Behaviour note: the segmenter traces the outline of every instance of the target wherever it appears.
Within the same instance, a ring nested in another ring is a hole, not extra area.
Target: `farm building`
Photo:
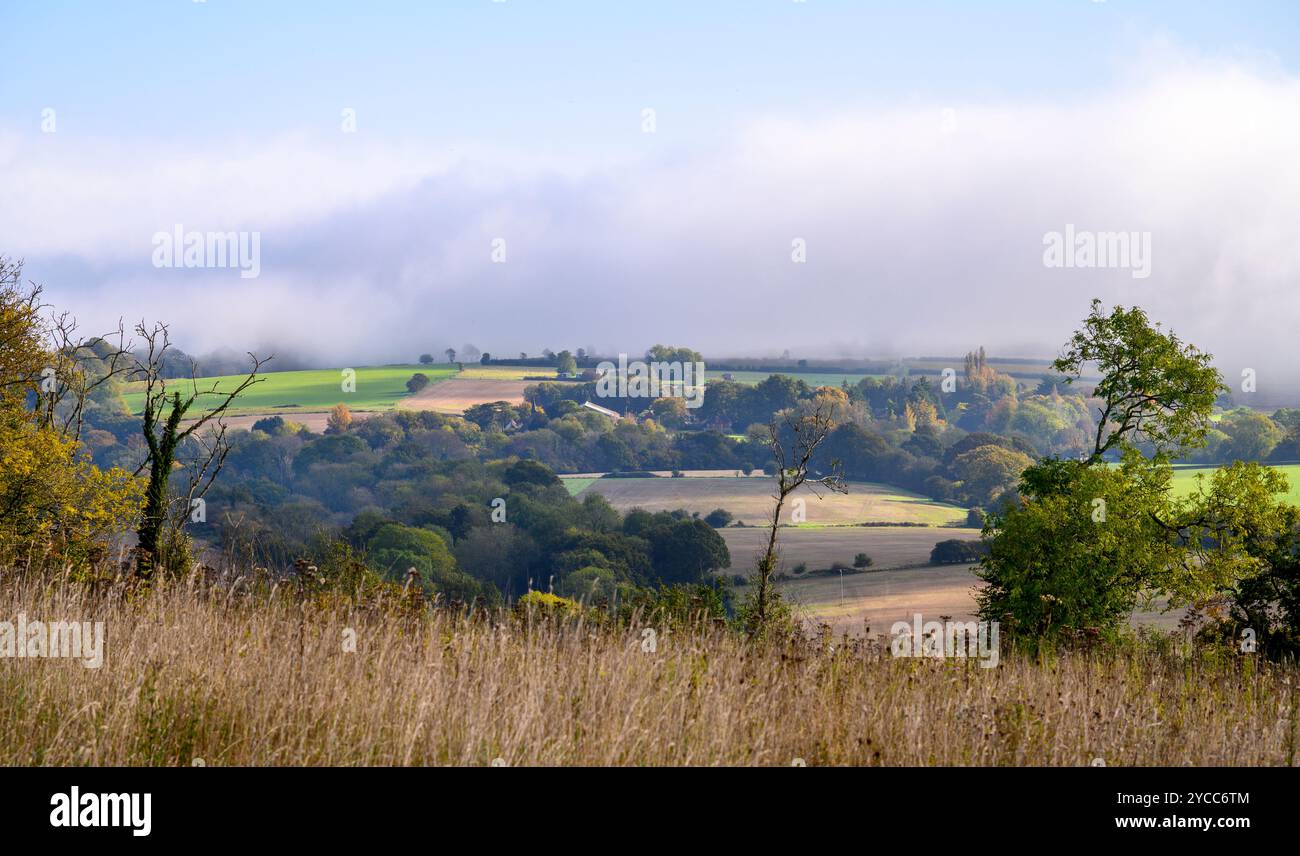
[[[622,417],[617,413],[609,409],[593,403],[587,400],[582,406],[587,409],[608,417],[614,421],[619,421]]]

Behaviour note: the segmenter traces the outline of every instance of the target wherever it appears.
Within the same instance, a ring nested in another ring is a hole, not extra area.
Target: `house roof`
[[[618,420],[621,418],[619,414],[609,409],[588,401],[582,405],[583,407],[611,418],[611,419]]]

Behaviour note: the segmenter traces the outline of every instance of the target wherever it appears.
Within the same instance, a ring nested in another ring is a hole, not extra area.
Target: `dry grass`
[[[812,765],[1082,765],[1100,757],[1110,765],[1283,765],[1296,760],[1298,668],[1227,655],[1187,657],[1167,653],[1067,654],[1046,663],[1005,655],[997,668],[981,669],[972,661],[895,660],[875,647],[811,642],[759,649],[721,628],[659,636],[656,652],[643,651],[641,632],[508,618],[470,620],[440,611],[404,612],[400,605],[363,612],[302,608],[284,596],[241,597],[180,583],[129,598],[119,588],[93,595],[78,585],[6,575],[0,582],[0,619],[102,620],[107,623],[107,659],[100,670],[61,660],[0,660],[0,764],[17,765],[272,765],[486,765],[499,758],[511,765],[652,765],[791,764],[797,757]],[[357,631],[357,653],[343,651],[344,628]]]
[[[789,573],[798,563],[805,563],[810,570],[830,568],[835,561],[851,563],[858,552],[866,552],[874,561],[873,570],[929,565],[930,553],[937,542],[948,539],[979,540],[979,530],[963,528],[872,526],[830,526],[801,528],[783,527],[779,534],[780,555],[779,570]],[[717,531],[726,542],[732,559],[732,569],[751,567],[766,546],[768,531],[756,525],[742,528],[729,527]]]
[[[729,476],[717,478],[623,478],[598,479],[580,493],[600,492],[619,512],[639,507],[649,511],[684,509],[704,515],[717,508],[727,509],[737,519],[752,525],[763,526],[771,515],[773,479]],[[937,502],[892,486],[865,482],[848,482],[848,494],[820,491],[821,497],[810,487],[799,488],[792,498],[804,500],[804,524],[838,526],[862,523],[908,523],[938,526],[965,522],[967,515],[966,509]],[[791,506],[782,519],[783,524],[793,523]],[[933,541],[953,536],[940,532]]]

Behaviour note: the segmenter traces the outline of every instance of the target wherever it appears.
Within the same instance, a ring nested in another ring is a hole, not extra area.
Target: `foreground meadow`
[[[1300,669],[1220,652],[1185,655],[1165,646],[1138,646],[1124,653],[1076,652],[1039,660],[1004,654],[997,668],[982,668],[973,660],[896,660],[878,646],[822,638],[759,647],[722,626],[648,634],[637,622],[621,629],[508,614],[467,616],[389,601],[360,611],[299,599],[286,587],[256,595],[190,583],[166,583],[149,594],[5,574],[0,587],[0,619],[105,621],[106,653],[103,667],[91,670],[72,660],[8,659],[0,663],[0,765],[791,765],[1088,765],[1292,765],[1295,760]]]

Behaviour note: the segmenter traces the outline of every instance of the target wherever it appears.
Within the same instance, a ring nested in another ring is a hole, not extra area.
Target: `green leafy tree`
[[[1255,635],[1260,652],[1273,657],[1300,656],[1300,510],[1279,498],[1287,492],[1287,481],[1280,472],[1254,464],[1238,463],[1216,471],[1212,479],[1221,483],[1212,484],[1207,496],[1219,498],[1217,514],[1213,510],[1205,517],[1222,519],[1224,513],[1238,517],[1229,537],[1235,537],[1235,560],[1219,571],[1220,577],[1228,577],[1219,590],[1228,602],[1228,615],[1207,630],[1227,636],[1236,642],[1246,630]],[[1191,499],[1196,505],[1207,506],[1207,499]]]
[[[1064,630],[1091,628],[1112,630],[1132,612],[1143,590],[1187,587],[1169,576],[1178,564],[1173,540],[1158,520],[1168,514],[1167,495],[1171,470],[1167,464],[1155,468],[1131,448],[1120,466],[1091,466],[1084,462],[1048,458],[1024,471],[1019,490],[1025,503],[989,514],[985,530],[989,551],[976,574],[987,584],[976,596],[982,619],[1002,621],[1010,633],[1035,637],[1055,636]]]
[[[651,409],[657,421],[668,428],[679,428],[687,421],[688,413],[684,399],[675,396],[656,398],[651,405]]]
[[[1226,414],[1216,427],[1228,437],[1224,447],[1219,450],[1220,458],[1227,461],[1263,461],[1285,437],[1284,431],[1274,421],[1264,414],[1246,409],[1239,409]]]
[[[724,528],[732,523],[733,517],[732,513],[725,509],[721,508],[716,508],[703,518],[707,524],[716,529]]]
[[[1160,449],[1186,449],[1202,445],[1217,396],[1227,389],[1212,363],[1212,356],[1151,325],[1142,309],[1117,306],[1108,315],[1103,313],[1100,301],[1093,300],[1091,314],[1067,344],[1065,351],[1052,365],[1071,384],[1077,381],[1087,365],[1093,364],[1102,377],[1092,395],[1102,401],[1090,460],[1099,461],[1106,453],[1140,437]]]
[[[504,400],[474,405],[464,411],[463,417],[468,421],[478,425],[485,430],[502,431],[516,416],[514,407]]]
[[[252,426],[252,431],[259,431],[271,435],[277,435],[283,432],[286,424],[285,420],[279,414],[261,418],[255,421]]]
[[[530,460],[519,460],[508,466],[503,473],[503,479],[508,486],[515,487],[526,485],[533,485],[544,487],[559,486],[561,482],[553,472],[543,464]]]
[[[1166,527],[1184,544],[1189,555],[1188,564],[1209,587],[1232,589],[1239,580],[1269,574],[1272,562],[1287,559],[1278,550],[1280,545],[1295,544],[1299,511],[1281,499],[1288,491],[1288,480],[1281,472],[1257,463],[1240,461],[1217,469],[1208,476],[1198,475],[1195,491],[1175,500]],[[1192,597],[1205,594],[1201,589],[1186,593]]]
[[[1162,592],[1181,602],[1205,593],[1235,551],[1217,551],[1212,558],[1200,555],[1207,526],[1214,525],[1222,540],[1232,531],[1230,522],[1193,514],[1191,507],[1171,500],[1169,454],[1203,445],[1215,400],[1224,387],[1209,355],[1150,324],[1143,310],[1117,307],[1107,315],[1096,300],[1082,328],[1073,335],[1054,367],[1073,384],[1090,365],[1102,375],[1093,395],[1100,401],[1094,442],[1083,460],[1045,459],[1024,471],[1018,490],[1022,501],[998,508],[986,519],[984,537],[989,550],[977,575],[987,584],[977,596],[982,619],[1010,621],[1012,633],[1041,638],[1091,628],[1113,632],[1145,595]],[[1150,460],[1138,452],[1138,442],[1148,443],[1157,452]],[[1122,456],[1118,467],[1102,463],[1110,453]],[[1224,508],[1215,497],[1205,508]]]
[[[671,346],[656,344],[647,350],[646,354],[647,360],[658,362],[680,362],[685,363],[704,362],[701,353],[687,347]]]
[[[699,583],[705,581],[710,573],[730,567],[730,556],[726,544],[713,528],[703,521],[688,519],[655,527],[649,536],[655,573],[660,581],[666,583]]]
[[[425,388],[430,385],[430,379],[426,374],[417,372],[406,382],[405,386],[408,392],[412,394],[416,394]]]
[[[961,483],[960,490],[969,505],[984,506],[1015,484],[1024,470],[1032,464],[1032,459],[1023,453],[992,445],[984,445],[958,455],[951,468],[954,475]]]
[[[978,541],[972,541],[957,539],[948,539],[936,543],[930,554],[930,563],[935,564],[964,564],[978,562],[985,554],[984,546]]]
[[[477,581],[460,571],[454,557],[443,538],[433,531],[392,523],[381,526],[369,541],[368,548],[372,560],[385,576],[393,581],[406,582],[411,567],[417,571],[426,590],[469,603],[484,593]]]

